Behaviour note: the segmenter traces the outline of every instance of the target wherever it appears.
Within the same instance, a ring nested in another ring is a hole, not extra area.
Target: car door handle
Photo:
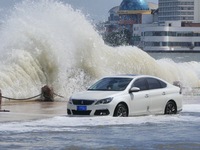
[[[166,95],[165,91],[164,93],[163,91],[162,95]]]
[[[148,98],[150,96],[147,94],[146,93],[145,98]]]

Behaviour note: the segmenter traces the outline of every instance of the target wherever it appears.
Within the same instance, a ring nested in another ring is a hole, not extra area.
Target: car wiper
[[[103,89],[87,89],[90,91],[109,91],[111,90]]]

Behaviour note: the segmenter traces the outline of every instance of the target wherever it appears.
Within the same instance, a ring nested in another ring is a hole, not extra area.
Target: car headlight
[[[111,102],[113,98],[107,98],[99,100],[94,104],[97,105],[102,104],[106,104]]]

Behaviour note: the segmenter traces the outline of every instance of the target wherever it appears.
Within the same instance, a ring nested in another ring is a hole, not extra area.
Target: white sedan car
[[[105,77],[101,79],[94,84],[86,91],[74,94],[70,98],[67,105],[67,111],[68,115],[78,115],[103,116],[107,115],[114,116],[134,116],[138,115],[161,114],[176,114],[182,110],[182,99],[181,88],[173,85],[159,78],[153,76],[143,75],[122,75],[118,76],[111,76]]]

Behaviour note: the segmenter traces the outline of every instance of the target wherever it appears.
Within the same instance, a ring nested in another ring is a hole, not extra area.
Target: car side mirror
[[[138,92],[140,91],[140,88],[136,87],[132,87],[129,91],[129,93]]]

